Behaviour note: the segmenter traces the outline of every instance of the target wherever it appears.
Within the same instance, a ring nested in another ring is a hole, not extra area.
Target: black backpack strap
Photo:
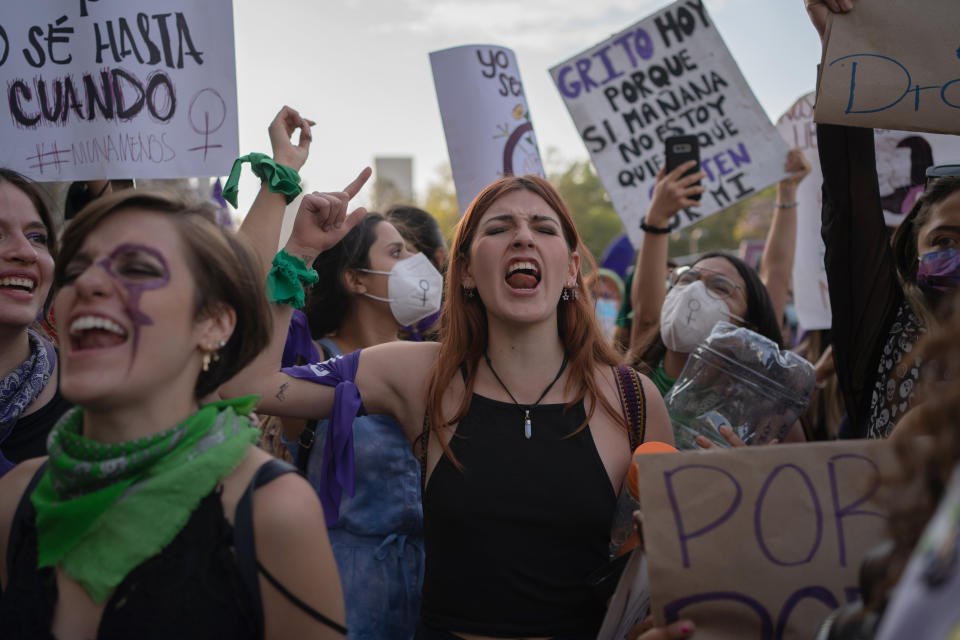
[[[316,437],[317,420],[308,420],[298,439],[298,444],[296,466],[300,473],[306,476],[310,453]],[[324,342],[321,340],[316,342],[322,354],[324,361],[333,357],[333,353]]]
[[[272,459],[258,468],[237,505],[234,524],[234,543],[239,573],[254,606],[254,619],[258,638],[264,638],[265,631],[262,604],[258,576],[258,564],[255,545],[252,505],[253,494],[256,489],[267,484],[276,478],[287,473],[296,472],[296,467],[278,459]]]
[[[14,564],[16,555],[22,545],[25,534],[24,529],[27,523],[33,524],[36,516],[30,497],[48,467],[49,460],[45,460],[38,468],[32,477],[21,497],[15,512],[8,537],[6,565],[8,572]]]
[[[644,442],[646,422],[646,402],[642,383],[636,370],[628,366],[615,366],[614,371],[621,404],[628,430],[631,452]]]

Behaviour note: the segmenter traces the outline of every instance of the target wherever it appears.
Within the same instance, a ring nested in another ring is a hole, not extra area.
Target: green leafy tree
[[[609,199],[591,163],[587,160],[578,160],[559,167],[549,175],[550,181],[566,202],[583,241],[597,259],[612,239],[624,232],[624,228]]]

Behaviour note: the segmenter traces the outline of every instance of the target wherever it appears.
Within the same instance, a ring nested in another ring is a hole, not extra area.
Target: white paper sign
[[[510,49],[492,45],[467,45],[429,53],[461,216],[476,195],[489,184],[505,175],[544,174],[541,160],[515,56]]]
[[[696,134],[700,141],[701,167],[707,174],[701,206],[677,213],[670,226],[684,228],[782,179],[787,149],[742,76],[700,0],[680,0],[550,70],[604,186],[635,247],[643,236],[638,224],[646,212],[658,172],[663,163],[663,140],[672,135]]]
[[[168,0],[161,5],[147,0],[33,0],[11,6],[0,19],[0,67],[5,95],[0,104],[0,123],[4,143],[0,147],[0,163],[43,182],[108,178],[178,178],[227,174],[238,153],[238,126],[232,8],[231,0]]]
[[[800,327],[806,330],[830,329],[832,320],[826,271],[824,265],[824,244],[821,234],[822,175],[820,169],[816,133],[816,126],[813,121],[814,93],[812,92],[797,100],[792,107],[777,121],[777,128],[789,146],[802,149],[804,156],[811,166],[811,172],[797,187],[797,232],[795,256],[792,275],[794,303]]]
[[[789,146],[802,148],[813,172],[798,186],[798,231],[793,277],[795,304],[801,328],[809,330],[830,328],[831,316],[826,273],[823,262],[824,246],[821,234],[822,176],[820,169],[813,109],[815,93],[811,92],[798,100],[778,121],[777,127]],[[897,226],[925,188],[925,169],[931,165],[960,163],[960,136],[944,134],[910,132],[876,129],[875,133],[876,157],[879,190],[887,226]]]

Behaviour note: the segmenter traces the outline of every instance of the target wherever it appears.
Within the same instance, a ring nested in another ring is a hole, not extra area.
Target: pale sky
[[[340,190],[376,156],[413,156],[414,186],[420,198],[448,157],[428,55],[432,51],[465,44],[493,44],[511,48],[517,57],[528,105],[542,155],[554,146],[564,160],[585,159],[589,156],[547,70],[670,3],[664,0],[531,0],[524,3],[493,0],[347,0],[320,2],[313,0],[234,1],[241,155],[253,151],[270,152],[266,128],[281,105],[288,104],[317,122],[310,158],[301,172],[310,190]],[[797,99],[814,88],[821,47],[800,0],[703,0],[708,11],[768,116],[774,121]],[[247,170],[241,183],[240,212],[248,208],[258,184]],[[369,184],[357,202],[367,204]]]

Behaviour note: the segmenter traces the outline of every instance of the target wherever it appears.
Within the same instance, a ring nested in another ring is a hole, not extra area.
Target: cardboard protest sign
[[[960,41],[957,37],[957,26],[960,22],[960,4],[953,0],[926,0],[919,11],[917,3],[909,0],[874,0],[860,3],[850,13],[833,15],[829,23],[819,72],[815,118],[817,122],[916,131],[960,133]]]
[[[515,56],[511,49],[490,45],[467,45],[429,53],[458,202],[461,216],[476,195],[491,182],[505,175],[544,174],[541,160]]]
[[[698,634],[715,639],[810,639],[816,623],[832,610],[856,597],[861,554],[884,538],[886,523],[874,483],[878,469],[887,470],[893,459],[892,445],[884,441],[836,441],[823,443],[742,448],[644,456],[640,464],[640,499],[644,515],[643,537],[647,553],[653,617],[659,625],[687,616],[696,622]]]
[[[701,206],[679,212],[670,225],[677,230],[712,214],[782,179],[787,149],[748,86],[705,9],[703,0],[680,0],[550,70],[604,186],[635,247],[643,236],[639,224],[649,205],[658,170],[664,164],[663,141],[673,135],[698,135],[702,168],[707,174]]]
[[[168,0],[161,9],[149,0],[32,0],[4,13],[0,21],[0,65],[5,81],[5,99],[0,102],[0,121],[4,143],[0,147],[0,163],[43,182],[108,178],[172,178],[225,175],[238,154],[237,98],[231,0]]]
[[[814,115],[814,94],[810,93],[800,98],[777,122],[777,127],[789,146],[801,148],[812,167],[811,174],[798,186],[797,241],[793,274],[794,300],[801,327],[808,330],[828,328],[832,325],[827,279],[823,261],[824,246],[821,234],[822,178],[820,170]],[[887,226],[897,226],[925,188],[925,171],[930,165],[960,163],[960,136],[878,129],[875,133],[876,159],[879,191]]]

